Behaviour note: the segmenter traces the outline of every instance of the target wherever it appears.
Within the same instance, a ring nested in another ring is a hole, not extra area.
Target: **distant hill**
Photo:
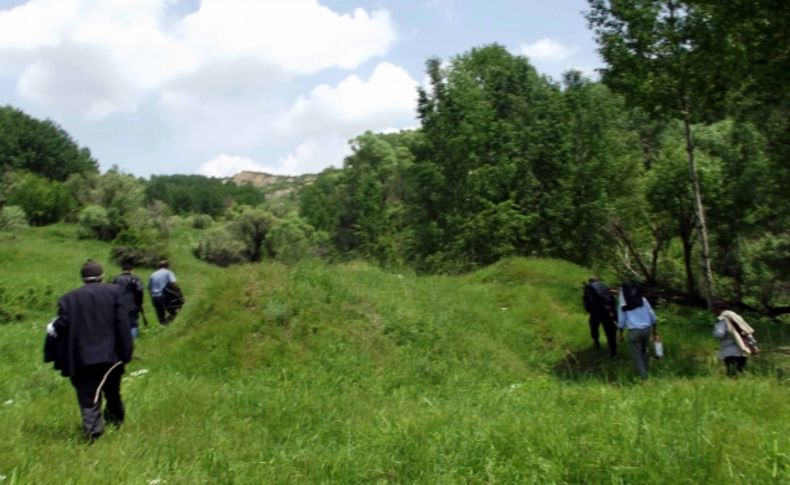
[[[297,176],[277,175],[262,172],[246,171],[242,171],[229,179],[238,185],[251,185],[262,190],[268,198],[279,198],[287,196],[305,186],[313,183],[318,175],[312,174],[306,174]]]

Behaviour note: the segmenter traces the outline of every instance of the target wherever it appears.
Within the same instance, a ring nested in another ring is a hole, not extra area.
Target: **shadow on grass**
[[[562,359],[554,363],[552,367],[552,373],[555,378],[567,382],[577,382],[595,380],[616,384],[625,384],[639,381],[635,375],[632,359],[627,349],[619,349],[617,358],[613,361],[609,356],[608,350],[586,347],[579,349],[568,349]],[[667,377],[688,378],[706,376],[711,375],[711,364],[706,359],[695,352],[681,350],[676,354],[668,355],[661,359],[657,359],[651,356],[650,363],[649,375],[656,377]]]

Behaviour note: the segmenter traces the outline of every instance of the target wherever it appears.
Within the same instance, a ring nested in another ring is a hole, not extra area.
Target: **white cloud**
[[[271,173],[265,166],[256,162],[250,158],[241,156],[235,156],[222,154],[200,165],[197,173],[206,176],[224,178],[232,176],[244,170]]]
[[[396,35],[387,11],[381,10],[370,13],[358,8],[351,14],[341,15],[313,0],[203,0],[199,10],[185,19],[181,27],[185,41],[208,58],[231,59],[245,59],[279,67],[289,72],[300,74],[317,72],[330,67],[354,68],[373,56],[384,54],[395,40]]]
[[[318,173],[329,166],[342,167],[344,158],[352,153],[347,139],[341,136],[330,134],[310,139],[298,145],[292,152],[278,160],[277,166],[272,173],[289,174]]]
[[[350,76],[334,87],[323,84],[314,88],[309,95],[299,97],[290,109],[282,115],[276,124],[277,132],[283,135],[301,138],[315,136],[322,133],[331,132],[346,136],[353,136],[367,130],[376,131],[389,128],[411,126],[415,125],[417,94],[417,82],[402,68],[386,62],[378,65],[368,80],[364,81],[355,75]]]
[[[577,47],[572,45],[568,46],[562,44],[552,39],[545,38],[531,44],[523,44],[520,48],[520,53],[528,57],[534,61],[557,62],[565,61],[577,52]]]
[[[153,93],[172,90],[192,96],[192,103],[201,103],[205,98],[233,95],[239,97],[270,87],[269,83],[334,67],[352,69],[371,58],[385,53],[397,38],[387,10],[368,12],[360,8],[349,14],[339,14],[313,0],[202,0],[197,11],[174,23],[167,23],[168,7],[174,0],[32,0],[15,8],[0,11],[0,64],[16,69],[18,94],[25,100],[64,114],[79,113],[95,120],[114,113],[135,111]]]

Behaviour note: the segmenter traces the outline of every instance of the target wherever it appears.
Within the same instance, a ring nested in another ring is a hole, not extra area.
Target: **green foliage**
[[[167,245],[167,236],[154,227],[134,226],[123,230],[112,240],[111,259],[119,265],[126,261],[131,262],[134,266],[155,267],[158,262],[168,258]]]
[[[115,235],[112,229],[108,215],[108,211],[101,205],[92,204],[84,207],[78,215],[77,220],[82,229],[82,237],[91,237],[103,241],[107,241],[113,239]]]
[[[23,228],[28,227],[27,216],[23,208],[16,206],[3,206],[0,210],[0,230],[12,231]]]
[[[288,267],[272,261],[221,269],[190,258],[184,242],[200,233],[186,226],[174,232],[171,246],[179,281],[191,298],[180,317],[169,327],[145,326],[122,382],[127,421],[88,447],[79,435],[79,414],[69,382],[38,360],[44,326],[52,314],[54,298],[79,284],[78,269],[83,258],[106,251],[108,245],[95,241],[76,241],[69,226],[27,229],[22,236],[0,233],[0,287],[53,287],[49,306],[32,310],[17,324],[0,326],[0,426],[6,439],[0,441],[0,473],[20,483],[50,483],[55,470],[58,482],[277,483],[489,483],[783,483],[790,480],[789,397],[786,355],[772,351],[750,360],[744,378],[728,380],[715,358],[708,314],[661,305],[657,308],[667,352],[663,360],[652,362],[650,381],[636,383],[628,358],[613,362],[591,349],[578,284],[590,270],[557,260],[512,258],[461,277],[399,275],[362,263],[329,265],[311,261]],[[767,349],[787,344],[787,326],[750,320]]]
[[[232,182],[216,178],[199,175],[154,175],[146,187],[145,192],[148,201],[158,200],[164,202],[178,214],[207,214],[214,217],[220,216],[229,205],[236,204],[256,206],[264,201],[263,192],[249,185],[238,186]]]
[[[317,255],[316,249],[320,243],[320,237],[312,226],[297,216],[290,216],[278,221],[273,227],[267,238],[268,244],[275,259],[289,265],[294,264],[308,257]]]
[[[196,229],[205,229],[209,227],[213,224],[214,220],[210,215],[204,214],[198,214],[191,218],[192,223],[192,227]]]
[[[88,149],[79,147],[69,134],[51,120],[41,121],[31,117],[19,110],[8,106],[0,107],[0,173],[9,170],[30,172],[47,179],[64,182],[70,175],[77,173],[95,173],[98,169],[97,162],[92,158]]]
[[[120,172],[116,166],[103,175],[81,175],[70,179],[67,185],[79,202],[84,206],[78,215],[77,220],[85,228],[85,233],[103,241],[112,241],[123,231],[130,228],[154,226],[166,236],[165,210],[162,206],[152,205],[150,209],[143,209],[145,183],[131,175]]]
[[[199,259],[222,267],[226,267],[232,264],[247,261],[244,255],[245,249],[244,243],[236,239],[224,228],[215,228],[207,232],[198,242],[193,248],[193,255]]]
[[[60,182],[43,177],[30,172],[9,172],[4,173],[2,177],[4,187],[1,196],[5,196],[7,204],[21,207],[27,215],[30,223],[34,225],[45,225],[61,220],[72,209],[72,201],[65,187]]]
[[[273,215],[259,208],[244,207],[228,225],[228,231],[239,241],[244,245],[244,256],[251,262],[260,262],[262,258],[271,254],[271,247],[267,240],[269,233],[274,225],[275,219]]]

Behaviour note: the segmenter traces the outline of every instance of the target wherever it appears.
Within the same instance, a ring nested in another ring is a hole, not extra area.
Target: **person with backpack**
[[[618,317],[618,327],[620,331],[620,337],[622,341],[624,330],[628,331],[628,342],[636,373],[641,379],[646,379],[648,375],[649,363],[648,350],[652,332],[652,340],[658,343],[660,339],[657,329],[657,318],[648,300],[642,296],[641,289],[634,283],[630,282],[622,285],[619,292],[617,313]]]
[[[747,357],[759,352],[753,329],[741,316],[734,312],[729,310],[727,304],[721,300],[716,300],[711,307],[717,318],[713,331],[713,336],[720,341],[718,357],[724,361],[727,376],[734,377],[743,372],[747,362]]]
[[[617,354],[617,340],[616,336],[617,330],[614,308],[615,303],[614,298],[609,287],[596,277],[591,277],[585,285],[583,292],[583,303],[585,311],[589,314],[589,321],[590,335],[596,349],[600,349],[599,332],[600,326],[603,326],[606,337],[611,359],[615,359]]]
[[[156,312],[160,325],[167,325],[173,320],[183,304],[184,299],[179,286],[176,282],[175,274],[169,268],[169,261],[163,260],[158,263],[158,269],[149,277],[149,290],[152,302]]]
[[[110,282],[121,287],[123,292],[125,301],[127,306],[132,335],[133,339],[137,339],[139,335],[139,317],[143,310],[143,300],[144,288],[142,280],[137,276],[133,274],[133,264],[129,261],[122,262],[122,273],[114,277]]]
[[[116,285],[102,284],[103,269],[96,261],[88,260],[82,266],[80,272],[84,285],[63,295],[58,301],[58,317],[47,326],[48,340],[54,343],[55,351],[45,352],[45,361],[55,360],[55,368],[61,371],[61,375],[69,377],[76,392],[81,413],[84,434],[92,442],[104,433],[104,420],[119,426],[124,421],[125,411],[120,392],[121,381],[125,365],[132,360],[133,344],[128,318],[128,313],[122,290]],[[102,416],[102,396],[107,402]]]

